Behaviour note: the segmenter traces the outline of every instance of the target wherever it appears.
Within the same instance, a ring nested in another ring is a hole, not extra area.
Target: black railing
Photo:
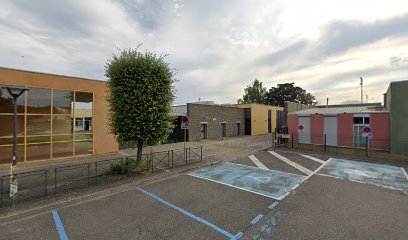
[[[194,162],[198,162],[203,160],[203,150],[201,146],[178,149],[151,153],[142,155],[142,159],[138,164],[136,168],[131,171],[125,170],[124,166],[126,161],[131,161],[136,162],[136,156],[130,156],[122,158],[115,158],[86,163],[76,164],[41,170],[19,173],[15,177],[18,182],[18,192],[15,196],[15,203],[59,193],[68,191],[74,189],[86,188],[98,184],[122,180],[125,176],[130,177],[133,175],[139,175],[143,172],[157,172],[176,167],[187,165]],[[0,208],[13,203],[13,198],[9,197],[10,175],[4,175],[0,177]]]

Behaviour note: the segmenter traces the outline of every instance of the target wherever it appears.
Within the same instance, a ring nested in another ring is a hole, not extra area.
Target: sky
[[[177,75],[175,105],[202,100],[211,100],[220,103],[234,103],[243,95],[245,87],[257,77],[268,89],[281,83],[292,82],[315,95],[320,104],[325,104],[328,96],[330,104],[355,103],[360,102],[360,77],[364,78],[364,101],[381,103],[390,81],[408,80],[408,0],[343,0],[339,1],[311,0],[190,0],[110,0],[0,0],[0,66],[56,74],[106,80],[104,67],[107,60],[122,49],[134,48],[141,44],[140,50],[168,54],[166,59]]]

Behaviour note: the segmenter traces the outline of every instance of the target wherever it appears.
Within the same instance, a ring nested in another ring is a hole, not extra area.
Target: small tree
[[[242,99],[238,99],[237,103],[239,104],[246,103],[256,103],[263,104],[266,102],[266,98],[267,90],[262,86],[263,84],[259,80],[255,79],[253,82],[244,89],[245,93]]]
[[[115,135],[118,142],[137,142],[137,160],[140,161],[142,157],[143,143],[155,144],[162,140],[167,139],[173,127],[173,120],[171,116],[172,102],[174,98],[174,73],[169,67],[168,63],[164,61],[164,55],[157,56],[155,53],[149,52],[142,53],[135,49],[122,50],[118,56],[114,54],[112,58],[107,61],[105,67],[105,75],[108,79],[108,96],[110,120],[110,130]]]

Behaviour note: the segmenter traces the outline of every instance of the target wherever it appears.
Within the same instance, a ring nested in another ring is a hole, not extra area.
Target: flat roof
[[[388,111],[382,106],[349,106],[347,107],[341,107],[315,108],[307,109],[288,113],[289,115],[293,115],[306,116],[314,114],[333,115],[348,113],[356,113],[354,114],[363,113],[387,113]]]

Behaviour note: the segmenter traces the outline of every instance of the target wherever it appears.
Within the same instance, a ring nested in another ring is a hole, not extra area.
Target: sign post
[[[189,130],[189,120],[188,116],[183,116],[181,119],[181,129],[185,130],[184,131],[184,152],[186,161],[187,161],[187,157],[186,144],[186,132],[188,128]]]

